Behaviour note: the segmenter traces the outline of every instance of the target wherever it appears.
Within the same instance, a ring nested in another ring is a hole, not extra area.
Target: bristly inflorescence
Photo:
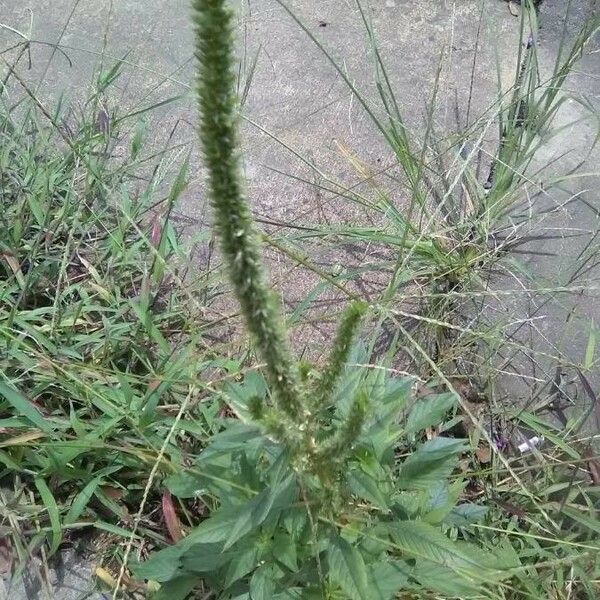
[[[201,116],[200,131],[201,142],[209,175],[209,195],[214,214],[214,223],[231,279],[247,325],[267,366],[269,383],[284,411],[292,417],[298,417],[301,411],[298,376],[291,356],[276,300],[268,287],[262,264],[259,237],[253,222],[241,175],[237,139],[237,125],[238,119],[233,62],[233,43],[232,14],[222,0],[194,0],[194,21],[196,29],[196,56],[199,62],[198,95]]]
[[[335,477],[330,469],[323,469],[324,462],[331,451],[336,453],[335,466],[341,466],[342,458],[360,433],[365,418],[366,398],[356,398],[346,418],[339,423],[336,431],[321,442],[319,409],[330,401],[349,354],[360,321],[366,311],[366,305],[359,303],[351,305],[342,317],[327,364],[315,385],[302,379],[300,366],[292,357],[278,302],[269,287],[261,257],[260,237],[252,217],[241,173],[237,134],[238,122],[238,102],[235,94],[234,43],[232,14],[224,0],[193,0],[197,60],[199,64],[197,89],[200,112],[200,137],[208,174],[208,192],[214,216],[214,224],[236,297],[240,303],[246,325],[266,366],[267,378],[276,406],[264,406],[261,399],[253,398],[250,408],[253,417],[262,422],[268,434],[277,439],[295,459],[295,464],[321,478]]]

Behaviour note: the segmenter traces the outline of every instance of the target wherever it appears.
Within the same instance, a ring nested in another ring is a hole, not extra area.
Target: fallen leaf
[[[438,429],[435,427],[427,427],[425,430],[425,436],[427,440],[431,440],[437,437],[438,437]]]
[[[25,282],[24,281],[23,274],[21,270],[19,262],[14,255],[6,253],[0,254],[0,257],[8,264],[16,278],[19,285],[23,286]]]
[[[479,446],[475,451],[476,456],[480,463],[486,464],[491,462],[491,450],[489,446]]]
[[[594,455],[592,449],[588,447],[586,450],[584,455],[587,460],[587,464],[590,474],[590,476],[595,486],[596,485],[600,485],[600,463]]]
[[[106,585],[111,588],[116,587],[116,581],[112,575],[108,571],[102,567],[97,567],[94,572],[95,576],[99,579]]]
[[[168,490],[164,490],[162,498],[162,505],[163,515],[168,532],[173,542],[176,543],[183,538],[181,525],[176,513],[171,494]]]
[[[150,243],[153,247],[157,248],[160,242],[161,238],[161,222],[160,218],[157,214],[153,219],[150,237]]]
[[[149,382],[147,390],[150,393],[154,391],[159,387],[161,383],[161,379],[154,379]]]
[[[588,467],[590,472],[591,477],[595,486],[600,486],[600,463],[597,459],[593,459],[588,461]]]
[[[45,437],[46,434],[44,432],[37,430],[33,430],[28,432],[0,441],[0,448],[5,447],[12,446],[16,446],[23,445],[27,443],[40,438]]]
[[[496,499],[497,504],[506,511],[510,515],[516,516],[521,519],[526,519],[526,512],[521,508],[509,502],[504,501]]]
[[[124,493],[121,489],[110,486],[103,486],[99,489],[111,500],[116,501],[120,501],[123,497]]]

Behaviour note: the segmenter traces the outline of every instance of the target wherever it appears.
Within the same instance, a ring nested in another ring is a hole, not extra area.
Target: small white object
[[[529,452],[538,447],[542,445],[544,441],[544,436],[534,436],[518,446],[518,450],[522,453]]]

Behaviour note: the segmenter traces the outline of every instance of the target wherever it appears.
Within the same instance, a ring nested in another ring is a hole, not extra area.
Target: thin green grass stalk
[[[209,196],[214,213],[215,227],[218,233],[231,281],[240,304],[245,321],[267,366],[268,379],[282,411],[296,418],[302,413],[299,378],[289,350],[286,333],[274,295],[268,287],[262,263],[259,236],[254,225],[242,182],[238,150],[237,129],[238,120],[234,65],[231,50],[233,43],[232,15],[221,0],[193,0],[196,35],[196,54],[199,64],[199,73],[197,90],[201,115],[200,136],[205,159],[209,173]]]

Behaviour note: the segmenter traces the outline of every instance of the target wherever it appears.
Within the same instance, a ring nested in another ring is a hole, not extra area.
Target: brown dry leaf
[[[21,270],[19,262],[15,256],[11,254],[7,253],[1,253],[0,258],[2,259],[7,263],[12,271],[20,286],[23,286],[25,282],[24,281],[23,274]]]
[[[483,403],[487,401],[486,395],[477,390],[473,384],[467,381],[454,378],[451,381],[454,388],[461,396],[465,400],[469,401],[471,403]]]
[[[469,473],[471,470],[471,466],[470,462],[468,458],[463,458],[458,461],[458,467],[462,473]]]
[[[162,507],[163,515],[168,532],[173,542],[176,543],[183,538],[181,525],[176,513],[176,512],[171,495],[169,491],[165,490],[162,497]]]
[[[159,387],[161,383],[161,379],[153,379],[149,382],[147,390],[149,394],[150,393],[154,391]]]
[[[588,448],[584,455],[587,460],[587,464],[590,474],[592,480],[595,485],[600,485],[600,461],[595,457],[591,448]]]
[[[588,461],[588,465],[590,472],[591,477],[595,486],[600,486],[600,463],[597,459],[592,459]]]
[[[45,437],[45,433],[38,430],[33,430],[28,432],[0,441],[0,448],[11,446],[19,446],[40,438]],[[6,432],[0,432],[1,434]]]
[[[159,215],[155,215],[152,221],[152,226],[149,240],[152,247],[157,248],[160,243],[162,235],[161,224],[161,220]]]
[[[479,446],[475,451],[476,456],[480,463],[487,464],[491,462],[491,450],[489,446]]]
[[[520,519],[525,519],[527,515],[526,514],[525,510],[518,506],[509,502],[503,501],[497,498],[496,501],[509,515],[516,516]]]
[[[110,499],[117,502],[123,498],[124,493],[121,489],[110,486],[101,486],[101,491]]]
[[[427,386],[420,383],[417,383],[416,390],[416,397],[419,398],[423,398],[432,395],[436,393],[431,387],[427,387]]]
[[[427,440],[431,440],[438,437],[439,433],[438,428],[434,427],[429,427],[425,429],[425,436]]]
[[[514,0],[509,0],[508,2],[509,12],[510,12],[512,16],[517,17],[519,16],[519,11],[516,4],[512,1]]]
[[[107,587],[114,588],[116,585],[116,580],[107,570],[102,567],[96,567],[94,572],[95,576],[103,582]]]

